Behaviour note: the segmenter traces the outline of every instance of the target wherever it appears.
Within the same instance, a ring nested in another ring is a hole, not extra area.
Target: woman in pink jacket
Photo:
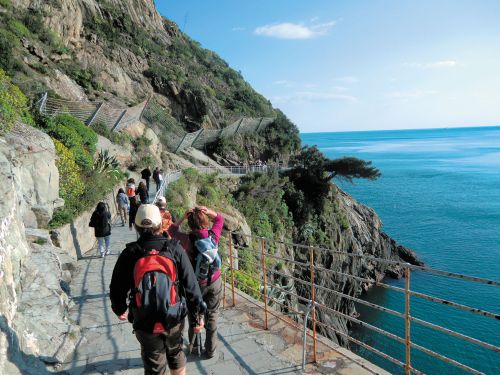
[[[222,215],[204,206],[198,206],[193,209],[187,210],[180,220],[170,226],[168,232],[171,237],[180,241],[182,246],[187,253],[195,270],[198,251],[195,246],[195,242],[201,239],[205,239],[211,236],[214,243],[218,245],[223,226],[224,220]],[[217,317],[222,295],[222,285],[220,265],[214,260],[210,266],[207,278],[198,278],[199,283],[203,298],[208,307],[205,316],[205,322],[206,335],[204,356],[211,359],[215,354],[217,343]],[[180,231],[180,226],[186,218],[190,229],[190,233],[184,233]],[[194,322],[190,322],[189,329],[189,338],[193,337],[192,329]],[[210,228],[210,221],[213,222]]]

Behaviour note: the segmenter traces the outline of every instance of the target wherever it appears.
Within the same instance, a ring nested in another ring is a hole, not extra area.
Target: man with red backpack
[[[199,286],[188,257],[179,242],[162,236],[161,229],[162,218],[158,207],[148,204],[140,206],[136,214],[135,225],[140,235],[138,241],[127,244],[117,261],[113,271],[110,287],[110,298],[113,311],[121,321],[128,319],[133,325],[135,334],[141,346],[141,353],[146,374],[165,374],[167,363],[172,375],[185,375],[186,360],[182,347],[182,334],[184,326],[185,316],[189,313],[194,332],[200,332],[204,324],[201,315],[205,310]],[[127,297],[130,291],[129,304],[127,307]]]

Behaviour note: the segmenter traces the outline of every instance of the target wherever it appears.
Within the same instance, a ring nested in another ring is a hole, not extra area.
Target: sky
[[[207,48],[216,52],[235,69],[258,91],[284,112],[303,132],[315,132],[482,126],[500,126],[500,0],[474,0],[241,0],[155,0],[161,14],[179,25],[180,29]]]

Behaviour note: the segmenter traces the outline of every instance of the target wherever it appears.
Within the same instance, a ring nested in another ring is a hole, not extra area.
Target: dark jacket
[[[129,215],[129,228],[132,228],[135,221],[136,216],[138,208],[139,208],[140,204],[132,204],[131,202],[130,206]]]
[[[159,183],[160,182],[159,177],[160,172],[159,171],[155,169],[153,172],[152,176],[154,181],[157,183]]]
[[[105,237],[111,235],[111,223],[110,225],[111,216],[110,212],[106,208],[105,204],[101,201],[92,215],[89,224],[89,226],[94,228],[95,237]]]
[[[149,194],[147,190],[145,189],[139,188],[136,190],[136,194],[138,194],[140,198],[141,202],[141,203],[145,204],[148,203],[149,199]]]
[[[146,180],[150,178],[152,174],[151,173],[150,169],[148,168],[146,168],[141,171],[141,177]]]
[[[148,251],[154,249],[161,250],[166,243],[169,251],[176,265],[179,284],[179,293],[185,294],[188,309],[191,313],[198,310],[199,305],[202,301],[202,295],[195,275],[187,255],[178,241],[168,239],[160,235],[156,236],[148,234],[141,236],[137,242],[129,243],[119,256],[113,271],[110,287],[110,293],[111,305],[113,312],[117,315],[123,314],[127,309],[127,294],[135,287],[133,273],[135,263],[144,255],[144,251]],[[152,332],[156,322],[152,321],[142,322],[140,326],[134,326],[134,329],[145,330],[143,331]]]

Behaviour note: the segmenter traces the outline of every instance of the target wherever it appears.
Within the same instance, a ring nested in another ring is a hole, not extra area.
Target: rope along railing
[[[119,131],[136,122],[140,119],[142,113],[147,103],[147,100],[133,107],[121,108],[115,108],[104,102],[94,102],[70,101],[51,97],[45,92],[40,99],[35,104],[36,108],[43,114],[49,116],[54,116],[58,114],[65,113],[69,114],[85,123],[86,125],[91,126],[97,123],[103,123],[110,131]]]
[[[269,117],[251,118],[241,118],[223,129],[201,129],[192,133],[185,132],[181,125],[169,112],[153,100],[150,100],[142,115],[141,121],[166,133],[163,138],[167,144],[170,150],[177,153],[189,147],[193,147],[199,149],[204,149],[206,145],[213,142],[218,139],[233,136],[237,134],[246,134],[255,132],[259,132],[274,122],[274,119]]]
[[[186,132],[181,125],[170,113],[151,98],[133,107],[123,108],[116,108],[104,102],[71,101],[50,97],[46,91],[33,105],[44,115],[54,116],[60,113],[67,113],[77,118],[89,126],[95,123],[102,123],[112,131],[119,131],[136,122],[141,121],[161,132],[161,138],[166,144],[170,151],[177,153],[189,147],[204,149],[206,145],[213,142],[219,138],[232,136],[238,134],[244,134],[261,131],[275,121],[273,118],[264,117],[256,118],[241,118],[223,129],[201,129],[195,132]]]
[[[500,287],[500,282],[492,280],[434,269],[391,260],[319,247],[309,246],[231,232],[226,237],[229,243],[229,251],[224,280],[230,272],[233,307],[236,302],[234,289],[238,286],[244,291],[249,291],[263,302],[264,318],[264,328],[268,329],[268,314],[289,323],[295,323],[288,319],[283,319],[283,312],[297,320],[301,317],[306,318],[301,326],[309,337],[313,339],[311,347],[313,362],[316,362],[316,326],[322,327],[404,369],[405,373],[422,374],[411,364],[411,350],[413,349],[470,373],[481,374],[481,372],[469,366],[411,341],[411,323],[413,323],[456,338],[495,353],[500,353],[500,347],[453,330],[411,315],[410,297],[415,297],[436,304],[446,306],[491,319],[498,322],[500,318],[499,314],[411,290],[411,271],[418,271],[451,279],[456,279],[492,287]],[[405,302],[405,311],[401,312],[390,309],[317,284],[314,275],[319,272],[330,274],[334,277],[343,277],[389,289],[402,294]],[[396,287],[379,281],[326,268],[315,264],[315,253],[336,257],[340,263],[350,258],[351,262],[362,261],[369,261],[387,265],[403,267],[405,277],[405,288]],[[404,320],[405,328],[405,338],[370,324],[320,303],[316,297],[316,292],[326,293],[352,301]],[[317,312],[326,313],[343,318],[352,323],[381,335],[405,346],[405,358],[404,362],[327,324],[316,319]],[[230,167],[196,167],[202,173],[217,173],[228,176],[240,176],[247,173],[258,172],[265,173],[268,166],[234,166]],[[309,281],[281,272],[271,267],[278,262],[302,270],[301,275],[309,274]],[[300,259],[308,259],[308,261],[285,258],[270,252],[278,245],[293,248],[296,254],[301,254]],[[170,183],[179,179],[184,173],[180,170],[166,175],[154,199],[164,194]],[[246,236],[253,245],[247,248],[240,247],[236,256],[233,241],[233,235]],[[242,275],[256,282],[258,287],[241,284],[235,276]],[[300,295],[289,281],[300,283],[300,291],[309,290],[309,294]],[[302,308],[298,310],[288,301],[295,299]],[[240,269],[244,264],[251,266],[251,272]],[[286,285],[276,282],[276,276],[286,281]],[[308,311],[307,305],[310,309],[309,314],[299,310]],[[282,312],[278,313],[275,308],[279,308]]]
[[[404,369],[406,374],[422,372],[413,366],[411,360],[411,353],[414,349],[471,374],[481,374],[481,372],[457,360],[413,342],[411,338],[411,324],[416,324],[472,344],[497,354],[500,353],[500,347],[411,315],[410,297],[416,297],[423,300],[480,315],[498,322],[500,318],[498,314],[417,292],[411,290],[411,272],[417,270],[442,277],[465,280],[474,283],[486,284],[490,287],[500,287],[500,282],[491,280],[448,272],[421,266],[415,266],[405,263],[358,254],[347,253],[325,248],[290,243],[232,232],[226,235],[229,246],[228,262],[225,275],[230,272],[233,307],[236,302],[235,293],[236,287],[246,290],[263,302],[263,306],[259,305],[264,311],[264,328],[267,329],[267,314],[277,315],[273,306],[279,307],[286,313],[294,317],[305,316],[302,328],[313,341],[311,347],[313,362],[316,361],[316,327],[334,332],[345,339],[362,347]],[[314,275],[319,272],[347,277],[392,289],[403,294],[405,312],[399,312],[349,295],[318,284]],[[398,265],[403,268],[405,276],[405,288],[394,287],[377,281],[325,268],[315,264],[314,257],[326,252],[330,256],[338,258],[339,262],[349,258],[353,261],[368,260],[385,264]],[[341,297],[404,320],[406,336],[402,337],[325,305],[318,300],[317,293]],[[405,358],[404,362],[341,331],[329,324],[315,320],[318,312],[325,313],[345,319],[353,324],[367,329],[405,346]],[[278,245],[293,247],[301,260],[293,260],[275,255],[271,251]],[[232,239],[234,235],[248,237],[252,245],[247,248],[239,247],[237,254]],[[272,268],[278,263],[296,269],[295,274],[308,275],[309,281]],[[255,281],[260,288],[249,287],[238,280],[240,274]],[[300,284],[301,293],[288,285],[281,285],[275,280],[286,280]],[[296,310],[290,302],[293,298],[297,301],[301,311]],[[275,290],[280,290],[281,296],[276,299]],[[242,266],[253,271],[243,271]]]

